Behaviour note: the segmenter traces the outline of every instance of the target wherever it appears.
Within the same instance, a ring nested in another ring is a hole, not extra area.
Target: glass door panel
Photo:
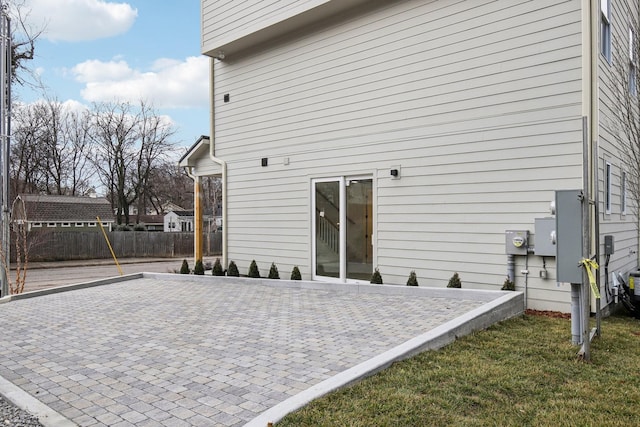
[[[370,280],[373,269],[373,256],[372,233],[373,226],[372,217],[372,179],[352,179],[346,181],[346,278],[357,280]]]
[[[314,198],[315,203],[315,275],[329,277],[340,278],[340,221],[341,217],[340,202],[340,181],[329,181],[327,182],[316,182]]]
[[[314,239],[313,244],[314,269],[313,276],[336,279],[342,282],[351,281],[369,281],[373,270],[373,245],[372,241],[373,227],[373,182],[371,178],[352,177],[347,179],[340,177],[333,179],[313,181],[313,198],[312,202]]]

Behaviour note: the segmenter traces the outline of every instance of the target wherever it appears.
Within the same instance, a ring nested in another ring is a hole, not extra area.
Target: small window
[[[62,225],[62,227],[69,227],[72,225],[68,222],[63,222]]]
[[[89,222],[88,225],[90,227],[94,227],[96,226],[96,222]]]
[[[32,227],[42,227],[42,223],[40,222],[33,222],[32,225]]]
[[[636,48],[635,34],[633,28],[629,28],[629,53],[628,51],[629,59],[629,74],[628,79],[629,93],[634,96],[637,95],[637,75],[636,56],[635,52]]]
[[[600,35],[601,53],[610,64],[611,60],[611,37],[610,6],[610,0],[600,0],[601,8],[601,18]]]
[[[55,228],[57,224],[54,222],[49,222],[48,224],[47,222],[47,227]]]
[[[621,213],[622,215],[626,215],[627,205],[627,175],[625,171],[623,171],[621,175]]]
[[[80,222],[76,222],[75,225],[77,227],[83,227],[84,225],[84,223]]]
[[[611,193],[612,171],[612,165],[608,161],[605,165],[605,213],[610,215],[611,211]]]

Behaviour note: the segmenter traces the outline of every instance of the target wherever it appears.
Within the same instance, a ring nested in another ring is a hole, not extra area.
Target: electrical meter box
[[[538,256],[545,256],[556,257],[556,248],[553,236],[555,232],[556,220],[552,216],[547,218],[535,218],[534,253]]]
[[[529,230],[508,230],[505,232],[506,240],[506,244],[505,248],[506,254],[513,255],[526,255],[527,253],[528,242],[529,234]]]

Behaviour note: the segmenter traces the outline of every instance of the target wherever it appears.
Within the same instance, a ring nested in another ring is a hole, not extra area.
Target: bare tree
[[[140,115],[140,147],[138,156],[136,162],[136,196],[140,204],[137,215],[146,214],[146,202],[150,199],[148,194],[152,185],[151,178],[153,173],[162,163],[167,157],[167,153],[173,144],[170,142],[170,138],[175,134],[175,130],[167,124],[166,120],[159,116],[143,102],[141,102]],[[139,222],[137,217],[136,222]]]
[[[145,192],[145,197],[147,201],[145,205],[158,214],[165,214],[164,207],[170,202],[174,203],[185,209],[191,209],[193,204],[193,183],[182,168],[180,168],[172,161],[164,161],[154,168],[148,180]]]
[[[34,79],[39,86],[39,80],[27,64],[34,59],[36,43],[38,39],[44,32],[44,28],[35,28],[27,23],[31,10],[27,8],[25,0],[14,0],[10,3],[9,12],[11,19],[11,32],[12,48],[11,53],[12,81],[21,85],[33,83]]]
[[[112,205],[115,211],[118,224],[130,224],[130,208],[137,200],[144,199],[154,169],[160,165],[170,151],[173,145],[170,139],[174,133],[172,125],[157,115],[152,107],[141,100],[139,106],[134,106],[127,102],[95,104],[93,111],[93,129],[91,136],[94,146],[92,161],[98,171],[100,181],[108,190]]]
[[[0,256],[2,263],[2,267],[6,273],[8,281],[8,288],[9,294],[18,294],[23,292],[25,287],[29,258],[29,247],[28,240],[27,219],[25,205],[22,198],[18,197],[13,201],[11,210],[13,219],[11,225],[12,230],[14,235],[12,240],[14,244],[16,264],[15,271],[16,275],[14,280],[11,280],[10,273],[10,257],[4,251],[0,251]]]
[[[45,118],[40,115],[38,110],[28,105],[18,105],[12,111],[14,124],[10,158],[10,176],[12,184],[12,191],[14,195],[25,193],[39,192],[43,186],[42,168],[40,158],[39,142],[42,137],[42,133],[45,126]]]
[[[68,195],[81,195],[87,191],[94,171],[88,161],[87,154],[89,150],[90,118],[88,112],[75,111],[54,100],[25,105],[20,105],[13,110],[14,125],[13,140],[11,151],[11,176],[14,194],[27,193],[37,193]]]
[[[78,195],[88,191],[89,181],[94,172],[88,167],[88,157],[90,124],[88,111],[75,111],[56,101],[49,101],[35,105],[40,114],[44,118],[45,126],[40,144],[44,176],[46,177],[45,190],[47,194],[70,195]]]
[[[220,213],[222,200],[222,188],[221,181],[218,177],[204,177],[202,182],[203,192],[203,199],[204,209],[206,213],[215,216]]]

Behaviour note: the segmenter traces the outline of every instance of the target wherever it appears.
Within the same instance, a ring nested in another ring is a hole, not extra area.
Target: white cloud
[[[35,29],[45,28],[44,37],[53,41],[83,41],[109,37],[124,33],[132,26],[139,12],[126,3],[116,3],[103,0],[27,0],[25,4],[25,10],[30,10],[28,20]]]
[[[157,108],[203,108],[208,104],[208,72],[209,58],[203,57],[189,57],[182,61],[170,59],[157,59],[148,70],[140,70],[132,69],[124,60],[115,60],[107,62],[92,60],[77,64],[71,71],[76,80],[85,84],[80,94],[86,101],[93,102],[120,100],[136,103],[141,100],[149,101]]]
[[[98,81],[118,81],[130,78],[135,75],[135,73],[124,60],[104,62],[97,60],[88,60],[73,67],[71,71],[77,81],[84,83],[90,83]]]

